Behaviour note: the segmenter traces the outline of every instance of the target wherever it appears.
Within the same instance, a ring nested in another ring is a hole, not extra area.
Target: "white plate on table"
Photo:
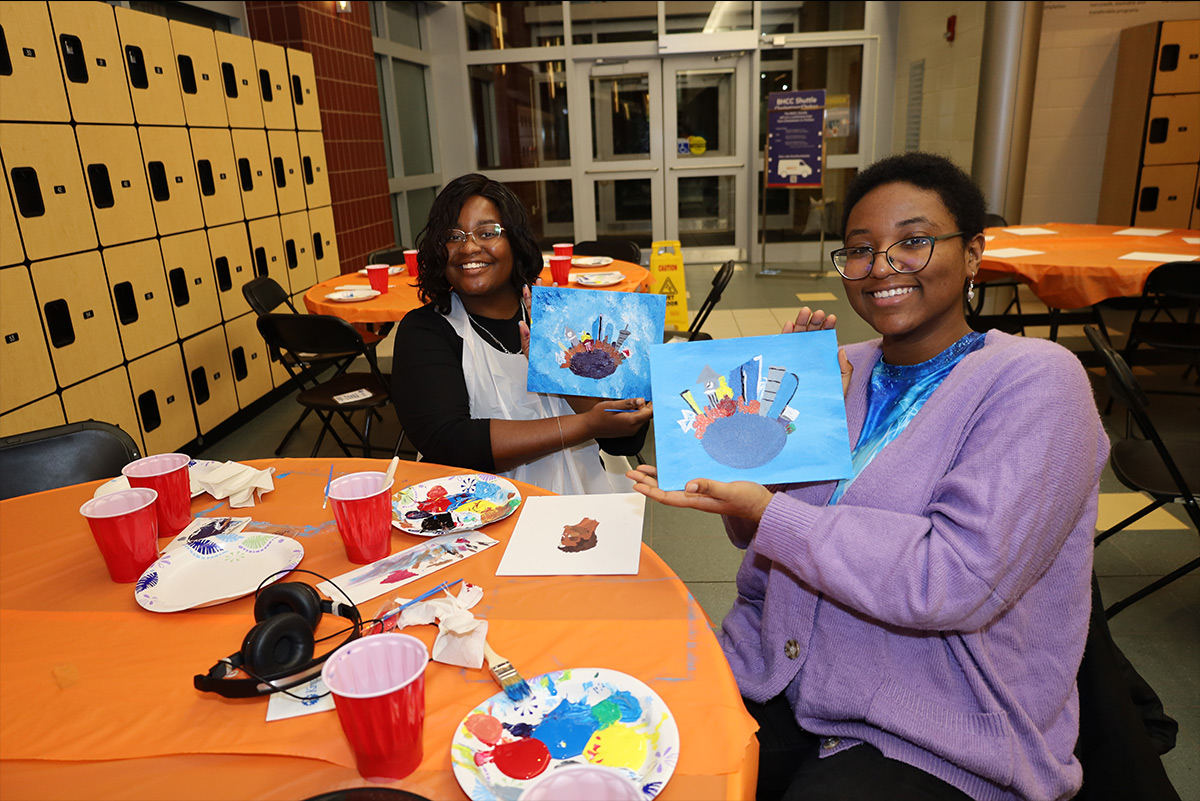
[[[355,302],[368,300],[378,296],[382,293],[374,289],[364,288],[362,289],[349,289],[336,291],[325,295],[325,299],[337,302]]]
[[[93,497],[97,498],[117,491],[131,489],[127,478],[123,475],[112,479],[99,486],[95,491]],[[188,462],[189,473],[193,473],[193,468],[199,467],[208,469],[219,466],[225,463],[212,460],[199,460],[193,459]],[[191,480],[191,497],[195,498],[204,492],[195,480]]]
[[[388,275],[392,276],[401,274],[405,272],[405,266],[389,266]],[[358,274],[366,276],[368,274],[366,269],[357,270]]]
[[[572,259],[572,265],[576,267],[600,267],[607,266],[613,263],[614,259],[606,256],[574,256]]]
[[[596,287],[602,287],[615,285],[620,283],[626,278],[621,272],[606,272],[604,273],[595,273],[573,274],[569,278],[583,286]]]
[[[519,490],[507,479],[489,474],[466,474],[433,479],[403,488],[393,493],[392,508],[392,525],[403,532],[423,536],[433,536],[474,530],[507,517],[519,507],[522,499]]]
[[[501,691],[470,711],[454,732],[451,748],[452,769],[459,784],[472,801],[493,801],[516,798],[529,784],[565,763],[593,763],[617,770],[639,786],[644,799],[652,799],[662,790],[674,772],[680,748],[678,728],[669,708],[653,690],[631,675],[603,668],[578,668],[554,671],[528,680],[532,696],[514,703]],[[545,750],[545,768],[533,776],[510,775],[505,769],[519,774],[518,766],[535,762],[528,754]]]
[[[138,580],[135,586],[135,599],[142,608],[155,612],[172,612],[215,605],[251,594],[273,573],[295,568],[305,555],[303,545],[293,538],[261,532],[244,532],[235,534],[198,535],[173,541]],[[272,583],[287,575],[281,572],[265,583]]]

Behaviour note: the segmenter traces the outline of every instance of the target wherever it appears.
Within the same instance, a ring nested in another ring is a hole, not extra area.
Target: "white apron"
[[[528,392],[527,387],[528,362],[524,353],[506,354],[490,346],[475,330],[457,294],[451,293],[451,310],[447,318],[463,341],[462,367],[470,402],[471,417],[477,419],[531,420],[574,414],[574,410],[561,396]],[[498,474],[561,494],[569,495],[629,492],[633,483],[622,475],[608,473],[601,462],[599,446],[592,440],[565,450],[561,450]]]

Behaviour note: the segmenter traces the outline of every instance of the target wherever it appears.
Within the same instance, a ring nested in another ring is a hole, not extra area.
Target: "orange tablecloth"
[[[421,307],[414,278],[406,273],[389,277],[389,292],[368,300],[347,303],[328,300],[326,296],[338,287],[370,287],[367,277],[356,273],[336,277],[314,285],[304,295],[305,305],[311,313],[334,315],[356,324],[381,323],[398,321],[409,311]],[[572,267],[572,273],[620,272],[626,277],[619,283],[611,286],[594,288],[615,291],[645,291],[649,287],[650,275],[648,270],[631,262],[615,261],[611,264],[600,268]],[[541,272],[543,283],[548,286],[553,283],[549,267]],[[576,288],[589,288],[572,281],[569,286]]]
[[[977,280],[983,281],[1015,276],[1029,285],[1038,298],[1051,308],[1062,309],[1085,308],[1108,298],[1140,295],[1147,276],[1159,264],[1184,258],[1200,259],[1200,231],[1175,230],[1157,236],[1116,234],[1116,232],[1140,230],[1119,226],[1048,223],[1035,226],[1007,226],[1011,229],[1045,228],[1056,233],[1023,235],[1011,233],[1004,228],[990,228],[984,233],[988,238]],[[1021,256],[996,255],[997,251],[1014,248],[1039,252]],[[1163,258],[1130,259],[1121,257],[1132,253],[1159,254]]]
[[[265,723],[266,698],[229,700],[193,689],[191,677],[237,649],[253,622],[251,596],[217,606],[169,614],[154,614],[136,605],[132,585],[111,583],[78,506],[93,494],[96,482],[0,502],[0,786],[4,799],[80,799],[300,798],[363,784],[334,713],[324,713]],[[526,677],[567,666],[607,667],[641,678],[665,700],[679,724],[681,744],[677,770],[660,797],[665,801],[752,797],[758,763],[754,721],[746,712],[727,664],[701,610],[672,571],[645,545],[637,576],[523,578],[494,575],[519,513],[483,529],[501,544],[359,606],[367,618],[389,597],[412,597],[446,579],[462,578],[485,588],[484,600],[473,611],[491,622],[491,639]],[[252,508],[234,509],[203,494],[192,502],[195,515],[253,517],[250,529],[284,534],[301,540],[306,552],[300,567],[334,578],[350,569],[329,510],[320,509],[330,459],[286,459],[249,462],[257,467],[276,466],[275,489]],[[450,771],[450,739],[467,711],[498,691],[486,672],[429,663],[424,761],[413,775],[393,785],[439,801],[466,797]],[[467,471],[424,463],[400,462],[396,485]],[[333,459],[336,474],[383,467],[381,460]],[[394,533],[393,552],[417,544],[422,538]],[[326,615],[317,635],[335,632],[342,619]],[[434,626],[406,629],[432,644]],[[537,488],[520,484],[525,495],[548,494]]]

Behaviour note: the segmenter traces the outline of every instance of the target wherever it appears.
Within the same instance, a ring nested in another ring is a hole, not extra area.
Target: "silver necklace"
[[[469,312],[467,312],[469,320],[474,328],[479,332],[483,334],[492,342],[504,353],[510,355],[516,355],[521,351],[511,351],[501,342],[486,328],[476,321],[473,315]],[[522,318],[528,323],[528,313],[523,303],[520,306]]]

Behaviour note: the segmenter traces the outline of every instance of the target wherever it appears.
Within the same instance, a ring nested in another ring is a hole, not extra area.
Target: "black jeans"
[[[928,801],[970,801],[969,796],[940,779],[917,768],[886,757],[871,745],[863,743],[823,759],[818,757],[823,740],[799,728],[787,698],[781,694],[763,705],[743,698],[747,708],[761,726],[757,735],[760,747],[757,801]]]

